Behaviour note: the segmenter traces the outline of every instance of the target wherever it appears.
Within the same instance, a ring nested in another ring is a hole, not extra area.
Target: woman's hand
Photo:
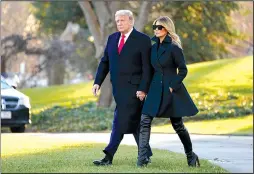
[[[171,93],[173,92],[173,89],[171,87],[169,88]]]

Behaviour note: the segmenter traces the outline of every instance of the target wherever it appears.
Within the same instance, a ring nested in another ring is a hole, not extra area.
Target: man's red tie
[[[119,55],[124,45],[124,41],[125,35],[122,35],[118,49],[118,51]]]

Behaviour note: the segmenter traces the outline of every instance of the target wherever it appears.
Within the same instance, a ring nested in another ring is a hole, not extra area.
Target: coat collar
[[[172,41],[172,39],[168,34],[164,39],[162,43],[171,43]],[[159,38],[155,36],[151,38],[151,40],[156,42],[158,45],[159,41]]]
[[[133,26],[133,29],[128,38],[126,42],[127,42],[129,38],[135,38],[136,37],[138,32],[137,31]],[[120,32],[117,32],[117,40],[116,38],[117,42],[118,44],[121,34]]]
[[[120,54],[120,55],[118,53],[118,45],[121,34],[120,32],[117,32],[115,43],[115,48],[117,56],[120,56],[122,53],[123,55],[123,51],[124,53],[127,46],[127,49],[130,44],[131,44],[132,40],[136,38],[138,34],[138,32],[133,26],[133,29],[125,43],[123,48],[122,49],[121,53]]]
[[[157,42],[154,44],[154,50],[157,54],[156,55],[157,58],[159,59],[161,56],[166,50],[168,46],[167,44],[172,42],[172,39],[168,34],[163,41],[158,51],[157,49],[159,42],[159,38],[155,36],[150,40]]]

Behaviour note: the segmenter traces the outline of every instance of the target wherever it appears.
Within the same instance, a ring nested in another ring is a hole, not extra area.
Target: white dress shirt
[[[127,33],[123,35],[125,35],[124,42],[125,44],[129,36],[133,30],[133,28]],[[118,43],[118,48],[121,40],[122,34],[122,32]]]

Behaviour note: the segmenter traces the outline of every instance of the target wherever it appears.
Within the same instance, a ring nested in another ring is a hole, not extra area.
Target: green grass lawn
[[[92,86],[93,82],[91,80],[90,82],[70,85],[62,85],[46,87],[36,88],[29,88],[21,90],[24,93],[30,97],[30,101],[32,106],[32,111],[36,113],[41,111],[52,107],[53,106],[63,106],[67,107],[78,106],[82,104],[86,103],[90,101],[95,101],[98,99],[92,95]]]
[[[253,111],[253,56],[249,56],[243,58],[218,60],[192,64],[188,66],[189,71],[184,83],[194,102],[197,106],[200,112],[194,117],[186,118],[185,120],[190,128],[196,133],[205,133],[198,127],[209,127],[210,131],[204,131],[210,134],[230,133],[237,134],[252,134],[253,121],[251,119]],[[94,107],[83,107],[84,103],[94,102],[99,98],[92,96],[91,90],[93,82],[91,82],[72,85],[65,85],[42,88],[23,89],[22,91],[30,97],[32,106],[32,130],[44,131],[48,131],[52,132],[57,131],[97,131],[110,130],[113,117],[113,109],[99,110]],[[165,125],[164,128],[155,128],[163,132],[168,132],[168,119],[155,119],[153,124],[159,126]],[[241,121],[231,121],[241,116]],[[53,106],[60,106],[66,108],[53,108]],[[50,122],[57,122],[58,124],[51,124]],[[222,123],[226,125],[230,126],[223,126]],[[201,120],[207,120],[201,122]]]
[[[187,77],[184,81],[186,85],[189,92],[193,93],[205,91],[206,92],[215,92],[219,91],[223,93],[224,92],[236,93],[240,95],[252,96],[253,90],[253,56],[247,56],[249,57],[234,59],[227,59],[212,61],[193,64],[189,65],[189,73]]]
[[[100,144],[89,142],[84,143],[77,140],[75,142],[71,141],[71,142],[64,139],[43,138],[34,136],[32,139],[30,136],[19,136],[14,134],[8,135],[3,134],[1,144],[2,161],[1,166],[2,172],[7,173],[74,173],[113,173],[117,172],[132,173],[164,173],[168,172],[195,173],[226,173],[227,171],[217,166],[212,164],[206,160],[201,160],[201,168],[189,168],[187,165],[186,157],[182,154],[175,153],[164,150],[154,150],[154,155],[152,158],[152,164],[145,168],[140,169],[136,167],[137,153],[137,146],[129,146],[121,145],[116,154],[112,166],[102,167],[98,167],[93,165],[92,161],[96,159],[100,159],[104,156],[102,150],[105,146],[105,144]],[[17,142],[19,142],[17,147]]]

